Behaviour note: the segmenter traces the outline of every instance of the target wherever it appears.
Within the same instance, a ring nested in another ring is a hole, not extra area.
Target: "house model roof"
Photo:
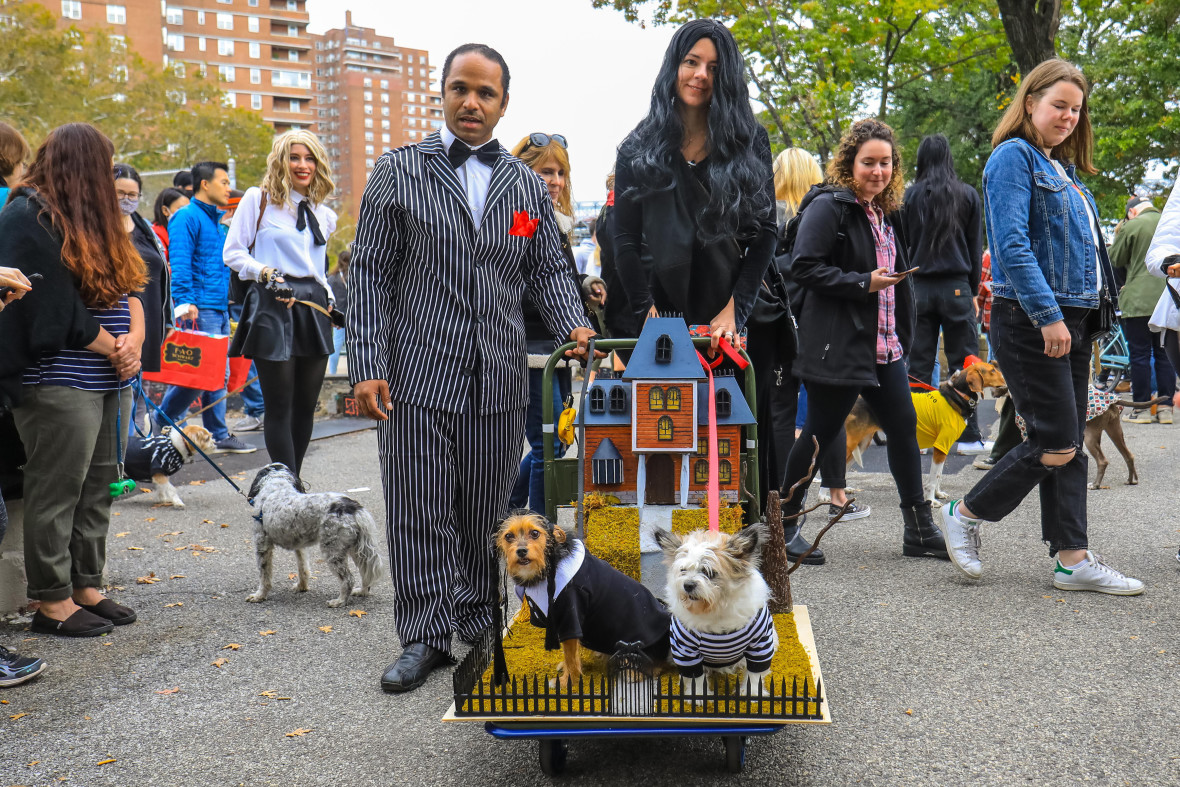
[[[587,406],[577,413],[577,423],[597,426],[614,425],[631,425],[632,404],[630,400],[632,395],[631,384],[618,378],[596,379],[587,394]],[[607,404],[603,412],[590,412],[590,394],[596,388],[602,389],[604,394],[604,400]],[[609,404],[612,397],[612,389],[621,389],[625,398],[625,407],[620,411],[613,411]]]
[[[717,422],[718,426],[729,424],[747,425],[755,423],[756,419],[750,409],[748,403],[735,378],[731,376],[715,376],[715,394],[720,397],[723,391],[728,392],[730,401],[730,412],[727,417],[718,412]],[[704,426],[708,425],[708,381],[698,383],[698,397],[697,424]]]
[[[647,318],[637,343],[621,379],[628,381],[641,380],[707,380],[686,324],[682,318]],[[657,361],[657,346],[662,336],[667,336],[671,342],[671,362]]]

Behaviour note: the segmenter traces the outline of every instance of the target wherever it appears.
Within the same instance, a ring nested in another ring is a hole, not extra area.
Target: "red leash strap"
[[[712,366],[698,350],[698,357],[708,376],[708,478],[707,486],[708,504],[708,524],[710,531],[719,532],[720,501],[719,496],[718,463],[718,447],[715,390],[715,383],[712,369],[724,359],[720,353]]]
[[[934,391],[938,390],[937,388],[925,383],[911,375],[908,375],[909,382],[911,389],[916,388],[923,391]]]

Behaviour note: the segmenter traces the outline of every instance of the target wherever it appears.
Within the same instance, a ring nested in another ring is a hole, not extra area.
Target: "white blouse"
[[[262,191],[254,186],[245,192],[231,223],[224,247],[224,261],[243,281],[260,281],[264,267],[272,267],[285,276],[300,278],[314,277],[325,289],[332,301],[332,291],[326,280],[327,246],[316,246],[310,227],[302,231],[296,230],[297,218],[296,205],[306,198],[293,191],[289,194],[293,203],[278,205],[269,199],[259,227],[258,217]],[[326,241],[336,229],[337,214],[330,208],[322,204],[314,207],[313,211]],[[252,241],[255,245],[253,257],[248,251]]]

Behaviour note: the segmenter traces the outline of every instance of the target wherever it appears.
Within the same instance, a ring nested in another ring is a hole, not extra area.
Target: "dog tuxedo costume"
[[[137,481],[148,481],[157,475],[171,476],[180,470],[185,461],[185,457],[176,447],[168,435],[158,435],[145,438],[134,435],[128,440],[124,462],[124,471],[126,476]]]
[[[772,617],[765,605],[756,616],[740,629],[722,633],[710,633],[688,629],[679,619],[673,618],[671,628],[671,650],[673,659],[682,676],[692,678],[701,677],[706,666],[712,669],[722,669],[732,666],[744,657],[746,661],[746,671],[752,673],[768,672],[777,646],[777,639]]]
[[[655,661],[663,660],[668,655],[670,613],[645,587],[587,551],[580,540],[574,540],[569,554],[557,566],[553,604],[550,610],[546,581],[526,587],[516,586],[517,597],[529,606],[531,623],[545,629],[551,615],[559,643],[577,638],[587,649],[613,655],[619,641],[642,643],[644,652]]]

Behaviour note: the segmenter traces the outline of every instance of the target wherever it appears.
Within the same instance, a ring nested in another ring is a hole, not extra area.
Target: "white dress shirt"
[[[492,167],[480,161],[476,156],[472,155],[455,172],[466,193],[471,215],[477,230],[480,228],[492,173]],[[445,124],[439,133],[445,149],[448,151],[457,138]],[[473,152],[480,150],[484,145],[472,147]]]
[[[295,192],[290,193],[291,203],[279,205],[269,199],[259,227],[258,216],[261,203],[261,189],[252,186],[243,195],[228,232],[223,253],[225,262],[243,281],[260,281],[264,267],[273,267],[283,275],[298,278],[315,278],[328,292],[330,300],[334,300],[326,278],[327,246],[316,246],[310,227],[302,231],[297,229],[297,205],[306,198]],[[323,237],[327,240],[336,228],[337,214],[322,203],[313,209]],[[254,242],[253,256],[248,250]]]

